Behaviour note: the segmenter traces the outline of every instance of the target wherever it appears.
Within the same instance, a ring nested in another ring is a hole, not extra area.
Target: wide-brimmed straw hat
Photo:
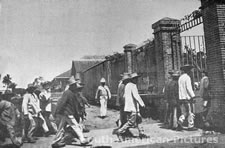
[[[68,84],[71,85],[77,83],[77,82],[74,77],[75,76],[71,76],[69,80],[68,79]]]
[[[129,73],[123,73],[122,75],[121,73],[122,79],[121,78],[122,81],[126,80],[131,79],[131,74]]]
[[[180,67],[180,70],[192,70],[190,69],[195,68],[191,65],[187,64],[185,65]]]
[[[140,75],[139,75],[135,72],[136,73],[132,73],[131,76],[132,79],[140,77]]]
[[[76,83],[77,89],[82,88],[84,88],[84,84],[82,83]]]

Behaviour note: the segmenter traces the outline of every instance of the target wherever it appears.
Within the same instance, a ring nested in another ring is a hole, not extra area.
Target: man
[[[123,76],[120,82],[119,83],[118,87],[117,94],[116,106],[119,106],[120,110],[120,117],[118,121],[116,122],[118,126],[120,124],[118,123],[120,120],[121,124],[120,127],[122,127],[125,122],[126,124],[126,115],[124,111],[125,100],[124,97],[124,90],[126,85],[130,80],[131,77],[129,73],[125,73],[121,76]]]
[[[105,78],[101,78],[100,83],[101,83],[96,92],[95,98],[96,100],[99,99],[100,101],[100,116],[102,119],[106,117],[107,111],[107,102],[110,98],[111,100],[111,93],[107,85],[106,86],[106,82]]]
[[[80,79],[75,79],[77,80],[76,87],[76,93],[75,93],[78,99],[79,105],[78,103],[79,110],[79,114],[78,112],[79,117],[79,121],[78,121],[80,126],[84,133],[85,132],[89,132],[89,130],[85,127],[84,122],[86,115],[85,106],[86,104],[89,108],[90,106],[87,100],[83,95],[82,92],[83,87],[84,89],[84,84],[81,83]],[[78,137],[77,136],[75,132],[74,132],[70,126],[67,126],[66,130],[65,128],[66,133],[65,131],[65,136],[63,137],[65,141],[66,144],[71,144],[72,142],[76,142]]]
[[[175,71],[172,75],[172,82],[171,80],[168,84],[167,92],[166,93],[167,95],[165,96],[167,101],[168,101],[168,120],[169,118],[168,123],[168,128],[175,129],[176,129],[178,125],[177,124],[177,107],[179,106],[177,106],[179,98],[178,81],[178,79],[180,75],[179,71]]]
[[[50,134],[55,134],[57,132],[57,128],[56,124],[52,121],[49,119],[52,118],[53,120],[52,113],[51,98],[51,94],[50,85],[49,83],[45,83],[43,84],[42,85],[43,89],[40,94],[39,96],[40,100],[40,108],[41,106],[43,116],[49,129],[49,131],[46,136],[48,136]]]
[[[125,103],[124,108],[124,112],[126,112],[127,116],[127,121],[123,126],[118,129],[116,133],[118,137],[120,136],[128,130],[129,128],[134,127],[138,127],[138,124],[140,124],[140,113],[139,104],[141,107],[145,107],[145,105],[143,101],[138,93],[137,85],[138,77],[141,77],[136,73],[132,73],[131,76],[131,80],[125,87],[124,93]],[[138,128],[139,132],[139,136],[143,135],[142,131]]]
[[[65,133],[65,129],[66,125],[69,125],[71,127],[78,137],[79,141],[80,141],[81,145],[85,145],[89,144],[92,140],[92,138],[84,138],[84,136],[82,132],[82,129],[79,124],[79,117],[80,119],[79,112],[79,103],[77,97],[76,91],[77,87],[76,82],[74,76],[72,76],[69,80],[69,88],[63,93],[62,97],[58,100],[56,109],[55,114],[59,116],[60,120],[59,127],[58,125],[58,130],[55,137],[53,142],[52,147],[61,147],[65,146],[65,142],[63,138]]]
[[[9,134],[9,136],[11,140],[13,145],[12,147],[17,147],[19,148],[22,144],[22,143],[18,138],[16,135],[14,128],[16,122],[16,118],[19,118],[20,115],[18,110],[16,110],[16,108],[12,103],[5,100],[2,100],[2,97],[0,93],[0,139],[4,141],[5,135]],[[0,146],[1,148],[1,144]]]
[[[200,87],[199,94],[200,92],[200,97],[203,98],[204,102],[203,103],[204,110],[202,118],[203,118],[203,122],[206,122],[206,117],[208,113],[210,107],[211,101],[210,103],[209,88],[209,80],[207,75],[209,74],[204,70],[202,72],[202,77],[200,83]]]
[[[168,93],[169,84],[172,80],[172,75],[174,72],[174,70],[169,70],[168,75],[169,73],[168,79],[165,84],[165,86],[163,90],[164,95],[165,109],[164,107],[163,117],[165,126],[168,126],[169,124],[169,113],[168,115],[169,105],[167,97],[168,99],[167,95],[168,96],[167,92]]]
[[[39,100],[35,93],[34,92],[36,88],[33,84],[28,84],[27,93],[23,96],[22,109],[24,121],[23,138],[23,142],[34,143],[35,141],[33,137],[33,134],[35,130],[37,127],[36,121],[34,121],[38,119],[36,118],[41,118],[43,122],[42,121],[42,126],[45,132],[48,132],[48,128],[44,119],[41,113],[40,104]]]
[[[84,87],[84,83],[83,85],[79,80],[76,84],[77,84],[77,96],[79,103],[79,109],[80,107],[79,111],[80,110],[79,114],[80,118],[79,122],[83,130],[83,132],[89,132],[89,129],[86,128],[84,124],[84,121],[87,115],[86,113],[85,106],[86,104],[89,108],[90,106],[90,105],[87,100],[83,95],[82,91]]]
[[[193,111],[192,113],[191,102],[195,96],[192,86],[191,77],[190,79],[189,73],[190,75],[192,68],[193,70],[193,66],[189,65],[185,65],[180,68],[180,69],[182,73],[178,81],[179,91],[179,100],[181,112],[181,116],[179,118],[178,123],[179,125],[178,130],[181,130],[183,126],[184,121],[186,118],[187,116],[188,122],[188,130],[196,130],[196,128],[194,126],[194,115]]]

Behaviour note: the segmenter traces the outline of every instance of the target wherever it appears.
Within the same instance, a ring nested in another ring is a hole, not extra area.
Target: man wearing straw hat
[[[138,123],[139,125],[141,121],[139,105],[142,107],[145,107],[145,105],[138,92],[137,85],[138,77],[141,77],[136,73],[132,73],[131,76],[131,80],[125,87],[124,93],[125,103],[124,108],[124,112],[126,112],[127,116],[127,122],[120,128],[116,131],[117,137],[122,136],[122,134],[126,132],[129,128],[136,127],[138,128],[139,132],[139,136],[144,135],[140,130],[138,127]]]
[[[100,82],[101,84],[102,85],[98,86],[98,88],[96,92],[95,98],[96,100],[99,99],[100,101],[100,116],[102,119],[106,117],[107,111],[107,105],[108,99],[111,99],[111,93],[107,85],[106,86],[106,82],[105,78],[101,78]]]
[[[65,128],[67,124],[68,125],[71,127],[78,137],[79,141],[80,141],[81,145],[85,145],[89,144],[92,140],[92,138],[85,138],[82,132],[82,129],[79,124],[79,104],[76,93],[77,89],[77,85],[74,76],[72,76],[69,80],[69,89],[68,89],[63,93],[62,97],[58,100],[55,113],[59,118],[60,116],[60,121],[56,135],[53,142],[52,147],[61,147],[65,146],[64,136],[65,132]]]
[[[181,130],[183,126],[184,121],[187,117],[188,123],[188,130],[197,130],[194,126],[194,116],[195,116],[193,112],[192,111],[191,102],[195,96],[195,94],[192,87],[191,79],[189,75],[190,74],[192,69],[193,69],[193,66],[189,65],[185,65],[180,68],[182,74],[179,78],[178,82],[179,90],[179,100],[181,112],[181,116],[180,116],[178,121],[179,127],[178,125],[178,130]]]
[[[119,126],[119,122],[118,124],[119,120],[121,123],[120,127],[123,126],[124,123],[126,123],[126,115],[124,111],[125,100],[124,97],[124,91],[126,84],[130,81],[131,77],[129,73],[124,73],[123,75],[122,73],[122,78],[119,83],[117,93],[116,107],[117,105],[120,109],[120,117],[118,121],[116,122],[118,127]]]

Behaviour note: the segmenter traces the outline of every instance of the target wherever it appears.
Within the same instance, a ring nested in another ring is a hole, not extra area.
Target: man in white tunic
[[[138,127],[138,124],[140,124],[140,119],[138,122],[138,118],[140,118],[140,113],[139,104],[141,107],[145,107],[145,105],[138,92],[137,85],[136,86],[139,75],[138,77],[137,73],[132,73],[131,76],[131,82],[128,82],[126,86],[125,87],[124,93],[125,103],[124,108],[124,112],[126,112],[127,116],[127,121],[122,127],[118,129],[117,134],[119,136],[124,133],[130,128],[134,127]],[[141,133],[141,132],[138,128],[139,132],[140,135]]]
[[[101,78],[100,82],[101,84],[98,88],[96,92],[96,94],[95,99],[99,99],[100,101],[100,116],[101,118],[105,118],[107,113],[107,103],[108,99],[111,99],[111,93],[107,85],[105,84],[106,82],[105,78]]]
[[[40,102],[38,98],[34,92],[34,90],[37,88],[32,84],[28,84],[27,93],[23,96],[22,109],[24,119],[25,125],[24,123],[23,136],[23,142],[34,143],[35,141],[32,136],[33,136],[34,131],[37,127],[37,125],[35,121],[35,118],[41,118],[43,122],[42,125],[43,128],[45,132],[48,132],[49,130],[45,121],[41,113]]]
[[[182,74],[180,77],[178,81],[179,91],[179,102],[181,111],[181,115],[179,118],[178,122],[179,126],[179,130],[181,130],[184,122],[187,116],[188,122],[188,130],[196,130],[196,128],[194,128],[194,113],[192,112],[191,105],[191,101],[195,96],[194,92],[192,88],[192,85],[190,76],[187,74],[191,74],[190,73],[193,68],[193,66],[189,65],[185,65],[180,68],[181,72],[182,70]]]

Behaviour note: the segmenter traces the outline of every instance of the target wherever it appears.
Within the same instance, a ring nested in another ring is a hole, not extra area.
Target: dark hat
[[[187,71],[193,69],[191,68],[195,68],[191,65],[187,64],[185,65],[180,67],[180,71],[181,70]]]
[[[201,73],[207,73],[207,72],[204,68],[203,70],[202,68]]]
[[[27,89],[32,88],[37,88],[34,84],[30,83],[29,85],[28,83]]]
[[[44,82],[42,85],[42,86],[44,89],[48,89],[52,87],[51,86],[50,82]]]
[[[174,72],[174,70],[169,70],[168,72],[169,74],[173,74]]]

